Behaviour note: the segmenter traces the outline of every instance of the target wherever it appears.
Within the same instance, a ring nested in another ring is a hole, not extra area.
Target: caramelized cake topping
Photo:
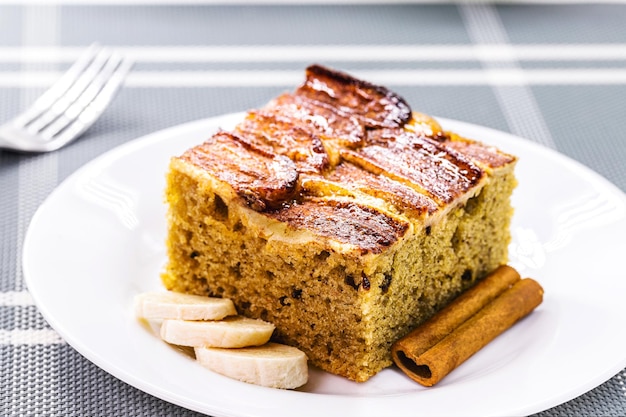
[[[363,145],[365,137],[365,127],[361,122],[357,116],[349,113],[343,112],[329,104],[312,100],[303,95],[283,94],[276,99],[267,106],[282,114],[283,116],[307,125],[311,129],[319,134],[322,139],[329,142],[335,143],[339,146],[353,148]]]
[[[314,130],[301,123],[295,118],[283,115],[275,109],[271,108],[250,112],[244,121],[236,127],[236,131],[240,138],[254,148],[259,149],[268,154],[277,155],[284,155],[290,158],[296,165],[299,172],[321,172],[329,167],[329,158],[321,140]]]
[[[315,101],[326,103],[347,114],[354,114],[362,120],[366,128],[401,127],[411,118],[411,109],[403,98],[381,86],[375,85],[352,77],[346,74],[316,65],[306,68],[306,81],[296,92],[296,94],[303,95]]]
[[[378,175],[364,170],[348,162],[344,162],[336,167],[336,169],[328,175],[328,180],[344,186],[379,198],[390,203],[400,211],[412,211],[415,217],[423,218],[427,215],[432,214],[438,209],[438,205],[432,198],[425,194],[420,193],[414,188],[402,182],[396,181],[385,175]]]
[[[269,213],[269,216],[286,223],[297,229],[306,229],[318,235],[357,247],[364,253],[379,253],[402,237],[409,227],[408,223],[372,207],[363,205],[357,202],[330,198],[311,198]]]
[[[181,158],[206,171],[232,188],[249,208],[286,223],[295,229],[308,228],[323,236],[356,246],[365,251],[376,252],[398,240],[408,229],[407,225],[390,214],[387,210],[403,213],[410,211],[413,218],[423,220],[475,194],[486,178],[484,170],[514,162],[514,158],[478,143],[444,132],[434,119],[411,111],[404,99],[387,89],[354,78],[348,75],[316,65],[307,68],[305,82],[291,94],[283,94],[261,109],[249,112],[246,118],[231,132],[220,131],[205,143],[186,152]],[[370,196],[369,203],[357,203],[356,194]]]
[[[499,168],[512,163],[517,159],[513,156],[502,152],[494,147],[488,147],[482,144],[459,137],[455,134],[449,134],[450,140],[445,142],[445,146],[450,149],[453,149],[472,159],[477,164],[487,169]]]
[[[385,175],[414,187],[430,196],[442,205],[449,204],[466,193],[472,188],[477,185],[483,176],[483,171],[467,158],[457,152],[447,148],[434,140],[419,136],[411,132],[394,130],[389,132],[380,130],[368,136],[368,145],[356,150],[346,150],[341,153],[344,158],[360,166],[364,169],[381,175]]]
[[[298,173],[294,162],[286,156],[267,154],[250,148],[247,143],[235,134],[227,132],[219,132],[205,142],[187,151],[180,158],[207,171],[216,178],[229,184],[251,209],[261,211],[280,206],[283,202],[295,198],[298,181]]]

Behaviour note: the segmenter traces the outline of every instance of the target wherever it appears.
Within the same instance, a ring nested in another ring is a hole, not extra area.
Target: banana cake
[[[171,159],[165,193],[168,206],[167,263],[161,278],[166,288],[179,292],[230,298],[240,314],[269,321],[276,326],[274,339],[302,349],[314,366],[361,383],[392,363],[390,346],[476,282],[507,261],[512,209],[510,198],[516,184],[514,169],[517,158],[493,147],[446,130],[433,118],[413,111],[403,98],[386,88],[316,64],[307,68],[302,85],[247,113],[233,129],[217,131],[204,142]]]

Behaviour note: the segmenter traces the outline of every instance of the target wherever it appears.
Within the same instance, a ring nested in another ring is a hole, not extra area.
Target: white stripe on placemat
[[[0,330],[0,345],[41,345],[62,344],[66,342],[52,329],[31,329],[27,330],[19,329],[15,329],[11,330]],[[17,367],[24,364],[16,363]]]
[[[184,62],[188,63],[197,62],[307,62],[320,61],[399,62],[464,61],[480,59],[484,61],[497,61],[515,59],[522,61],[577,61],[626,60],[626,44],[547,44],[543,45],[515,44],[452,45],[296,45],[190,46],[174,46],[114,47],[136,62],[168,62],[173,63]],[[0,46],[0,62],[72,62],[84,51],[84,47],[32,46],[18,47]]]
[[[510,86],[548,85],[626,85],[626,69],[527,69],[523,70],[512,68],[477,69],[405,70],[361,70],[349,71],[354,75],[375,82],[390,86],[442,86],[477,85]],[[161,87],[253,87],[276,86],[293,86],[303,81],[303,70],[284,71],[276,70],[264,70],[242,71],[233,70],[213,71],[132,71],[124,82],[126,87],[156,88]],[[48,86],[58,79],[62,72],[54,71],[29,71],[27,72],[0,72],[0,87],[11,88],[42,88]]]
[[[527,85],[527,71],[523,70],[515,57],[515,53],[510,44],[504,27],[496,10],[493,6],[485,4],[466,4],[458,6],[469,35],[473,42],[478,45],[478,51],[484,51],[487,45],[499,45],[505,52],[508,48],[508,59],[496,61],[488,59],[486,54],[481,52],[482,62],[487,75],[494,78],[492,82],[497,99],[512,133],[532,140],[552,148],[556,146],[532,92]],[[502,85],[495,76],[505,70],[511,77],[519,79],[519,83],[512,85]]]
[[[29,222],[36,209],[57,184],[58,166],[57,154],[53,152],[28,158],[21,158],[18,169],[17,244],[20,249],[23,245],[23,240]],[[37,45],[56,45],[58,36],[57,19],[58,8],[53,5],[29,6],[23,9],[22,38],[24,46]],[[27,88],[20,91],[20,104],[23,109],[33,103],[43,90],[35,88]],[[55,64],[47,63],[27,63],[22,64],[22,73],[28,73],[34,71],[48,71],[52,69],[57,69]],[[17,267],[15,290],[23,290],[21,251],[18,250],[16,263]],[[43,87],[46,85],[39,85],[34,87]]]
[[[22,248],[28,224],[37,208],[58,183],[58,154],[53,152],[20,159],[18,168],[17,223],[17,247]],[[58,25],[58,6],[49,4],[22,7],[22,43],[24,47],[57,45],[60,32]],[[26,328],[35,325],[34,320],[27,315],[15,314],[12,330],[0,330],[0,345],[20,346],[25,345],[56,345],[66,343],[55,331],[49,328],[40,329]],[[14,292],[2,294],[3,305],[15,306],[31,305],[32,300],[26,290],[23,275],[21,250],[17,252]],[[7,358],[11,366],[3,376],[7,381],[8,386],[21,386],[20,395],[32,398],[38,388],[24,383],[27,379],[24,374],[24,358]],[[47,389],[46,397],[40,399],[41,409],[59,409],[58,405],[61,400],[58,367],[53,367],[42,376]],[[23,73],[58,70],[56,63],[46,62],[33,62],[23,61],[21,67]],[[20,90],[20,107],[25,108],[33,102],[42,91],[41,86]],[[45,361],[45,357],[34,360]]]
[[[63,0],[60,4],[69,5],[85,5],[89,6],[100,5],[121,5],[125,6],[134,5],[146,5],[150,6],[159,5],[186,5],[249,6],[260,5],[264,6],[273,5],[295,6],[310,5],[355,5],[359,6],[366,5],[381,5],[381,0],[306,0],[302,1],[296,0],[181,0],[174,2],[171,0]],[[579,4],[588,4],[590,0],[515,0],[514,4],[524,4],[528,5],[541,4],[562,4],[566,5]],[[452,1],[448,0],[393,0],[391,4],[442,4],[447,5]],[[22,5],[27,4],[41,4],[45,0],[0,0],[0,5],[5,4],[13,5],[17,3]],[[626,0],[601,0],[605,4],[624,4]],[[484,0],[472,0],[479,2]]]
[[[30,306],[34,305],[34,301],[31,295],[28,291],[24,290],[22,291],[18,291],[0,292],[0,306]]]
[[[522,61],[626,61],[626,44],[583,44],[517,45],[484,44],[479,47],[471,45],[305,45],[289,46],[275,45],[211,46],[164,46],[118,47],[114,48],[137,62],[297,62],[328,61],[391,62],[467,61],[479,59],[486,61],[499,61],[512,58]],[[84,47],[27,46],[21,47],[5,46],[0,48],[0,62],[72,62],[84,51]]]

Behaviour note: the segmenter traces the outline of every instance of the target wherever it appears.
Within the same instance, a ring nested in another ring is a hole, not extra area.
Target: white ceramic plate
[[[362,385],[312,369],[309,383],[297,391],[270,389],[233,381],[204,369],[189,356],[160,341],[153,328],[140,324],[133,316],[132,297],[141,292],[161,288],[159,274],[164,262],[165,210],[163,202],[164,177],[169,158],[204,140],[214,129],[231,126],[242,117],[241,113],[187,124],[152,134],[110,151],[79,169],[53,192],[34,216],[25,240],[23,262],[27,285],[41,312],[55,330],[81,354],[116,377],[161,399],[215,416],[380,416],[468,416],[525,415],[544,410],[576,397],[606,381],[626,366],[626,271],[623,260],[626,253],[626,198],[621,191],[593,172],[566,157],[525,140],[482,127],[441,119],[444,127],[493,144],[520,157],[517,173],[520,184],[514,195],[515,214],[512,228],[511,263],[525,276],[536,278],[545,288],[544,304],[463,364],[434,388],[420,387],[394,368],[386,369]]]

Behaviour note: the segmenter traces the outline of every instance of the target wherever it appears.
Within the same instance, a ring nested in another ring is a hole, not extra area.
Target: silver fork
[[[94,44],[72,65],[68,71],[27,109],[12,120],[0,126],[0,148],[26,152],[48,152],[56,150],[68,144],[77,138],[97,120],[111,102],[132,66],[131,62],[118,53]]]

